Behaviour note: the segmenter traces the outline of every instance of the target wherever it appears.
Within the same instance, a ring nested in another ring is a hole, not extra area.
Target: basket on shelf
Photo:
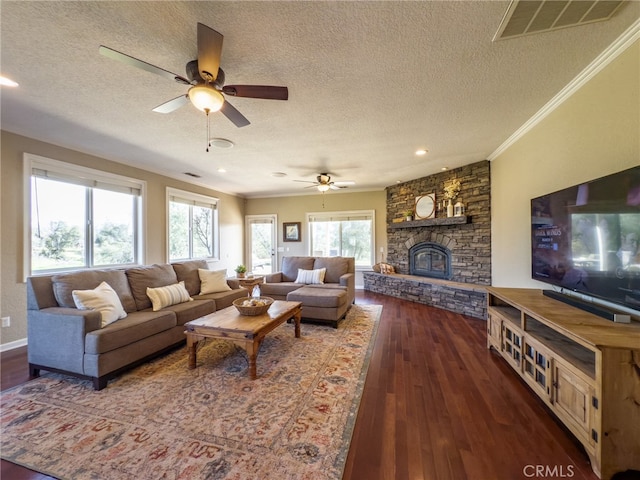
[[[233,304],[241,315],[254,316],[260,315],[266,313],[269,308],[274,301],[274,299],[269,297],[242,297],[233,301]]]

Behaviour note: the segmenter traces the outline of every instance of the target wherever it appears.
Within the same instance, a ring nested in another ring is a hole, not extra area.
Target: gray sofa
[[[96,391],[106,387],[108,381],[123,371],[171,349],[185,341],[184,323],[228,306],[236,299],[249,293],[234,280],[226,280],[231,290],[201,295],[198,268],[207,269],[207,263],[204,260],[136,267],[124,270],[88,270],[56,275],[29,277],[27,283],[28,358],[30,375],[38,376],[41,369],[65,373],[92,380]],[[114,289],[126,313],[126,317],[101,327],[101,313],[95,310],[78,310],[75,305],[71,291],[93,289],[105,281]],[[154,311],[145,289],[176,284],[184,280],[185,287],[193,300],[173,305]]]
[[[328,257],[293,256],[283,257],[281,271],[266,275],[264,284],[260,285],[261,294],[276,299],[302,302],[302,318],[311,320],[330,323],[336,327],[355,300],[355,259],[351,257]],[[299,269],[306,270],[312,270],[326,268],[324,283],[320,284],[314,284],[296,283]]]

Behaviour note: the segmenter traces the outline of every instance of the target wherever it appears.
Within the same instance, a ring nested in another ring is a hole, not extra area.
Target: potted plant
[[[237,277],[238,278],[244,278],[247,270],[245,266],[241,264],[236,267],[235,270]]]
[[[411,221],[413,220],[413,216],[414,214],[413,209],[409,209],[405,210],[403,214],[404,214],[406,221]]]

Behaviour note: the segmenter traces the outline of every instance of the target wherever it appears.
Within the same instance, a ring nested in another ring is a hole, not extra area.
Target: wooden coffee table
[[[265,335],[289,319],[293,319],[295,324],[295,337],[300,339],[301,302],[275,300],[266,313],[258,316],[245,316],[240,314],[234,306],[223,309],[189,322],[185,323],[188,352],[189,369],[196,369],[196,352],[198,342],[205,338],[211,338],[228,340],[241,347],[246,351],[249,362],[249,374],[251,379],[255,379],[257,375],[256,362],[259,349]]]

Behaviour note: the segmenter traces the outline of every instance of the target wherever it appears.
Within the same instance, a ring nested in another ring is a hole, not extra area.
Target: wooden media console
[[[609,480],[615,473],[628,470],[640,470],[640,322],[633,321],[629,324],[617,324],[544,296],[541,290],[487,287],[488,301],[487,348],[493,347],[514,369],[566,427],[571,431],[584,447],[595,473],[604,480]]]

